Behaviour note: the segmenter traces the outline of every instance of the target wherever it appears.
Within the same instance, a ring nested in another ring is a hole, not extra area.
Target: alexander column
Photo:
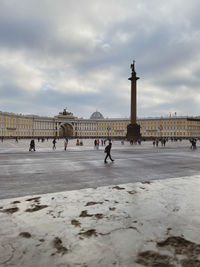
[[[135,70],[135,62],[134,60],[132,65],[131,63],[131,68],[132,72],[131,76],[129,79],[131,82],[131,114],[130,118],[131,122],[127,127],[127,136],[126,136],[128,140],[138,140],[140,137],[141,139],[140,128],[140,124],[139,126],[136,122],[137,114],[136,110],[137,112],[137,79],[138,81],[139,77],[137,77]]]

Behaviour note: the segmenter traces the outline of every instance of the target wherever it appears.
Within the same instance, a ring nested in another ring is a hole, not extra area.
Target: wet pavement
[[[63,140],[59,140],[57,144],[57,149],[53,152],[51,140],[40,143],[36,142],[36,152],[29,152],[28,147],[30,140],[21,140],[17,143],[13,140],[4,141],[0,146],[0,199],[30,195],[48,193],[87,188],[94,188],[107,185],[115,185],[125,183],[133,183],[139,181],[162,179],[196,175],[200,173],[200,153],[198,148],[194,151],[190,149],[189,141],[175,142],[168,142],[165,148],[159,146],[158,148],[152,146],[152,142],[143,142],[142,145],[135,145],[131,146],[126,142],[124,146],[118,141],[113,142],[112,155],[115,161],[104,165],[104,147],[99,146],[99,150],[94,149],[93,144],[93,140],[83,140],[84,146],[80,147],[75,147],[75,140],[70,140],[66,152],[63,148]]]

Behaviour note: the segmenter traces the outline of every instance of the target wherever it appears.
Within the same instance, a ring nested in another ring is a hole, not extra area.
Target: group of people
[[[100,142],[99,139],[95,139],[94,142],[94,148],[99,149]]]
[[[76,146],[83,146],[83,141],[81,139],[79,142],[79,139],[77,139],[76,144]]]
[[[191,149],[196,149],[196,145],[197,141],[195,138],[193,138],[189,140],[191,144]]]
[[[64,140],[64,150],[66,151],[68,144],[68,140],[67,136]],[[57,142],[55,137],[52,142],[53,145],[52,148],[54,151],[56,148],[56,144]]]
[[[130,143],[132,146],[133,144],[136,145],[137,144],[141,145],[142,140],[141,139],[136,140],[132,139],[130,140]],[[122,141],[123,142],[123,141]],[[124,144],[124,143],[123,143]]]
[[[99,149],[100,144],[100,140],[99,139],[95,139],[94,142],[94,148]],[[104,146],[106,143],[106,139],[101,139],[101,146]]]
[[[165,147],[167,141],[169,141],[165,138],[162,138],[158,139],[159,138],[153,140],[153,146],[156,147],[154,146],[158,147],[160,141],[162,147]]]
[[[105,158],[104,159],[104,163],[107,163],[107,158],[108,158],[113,162],[114,160],[111,156],[111,151],[112,143],[109,139],[109,144],[106,146],[104,151],[106,154]],[[30,142],[29,152],[30,151],[36,151],[35,148],[35,142],[33,138]],[[68,143],[68,139],[66,137],[64,140],[64,150],[68,149],[67,148]],[[52,142],[53,145],[52,148],[54,151],[56,148],[56,144],[57,142],[55,137]],[[94,146],[99,146],[99,142],[95,139],[94,144],[96,145]],[[76,144],[76,146],[78,141],[79,144],[77,145],[80,145],[80,143],[78,139],[77,138]]]
[[[36,151],[35,148],[35,142],[33,138],[30,142],[29,151]],[[52,149],[55,150],[56,148],[56,144],[57,142],[55,137],[52,142]],[[65,138],[64,141],[64,150],[66,150],[68,145],[68,138]],[[43,140],[42,142],[44,142]],[[39,140],[38,141],[39,143]]]

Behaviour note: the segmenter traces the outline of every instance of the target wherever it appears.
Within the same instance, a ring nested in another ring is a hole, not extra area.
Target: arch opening
[[[73,135],[73,128],[71,124],[65,123],[66,124],[61,124],[59,128],[59,137],[72,137]]]

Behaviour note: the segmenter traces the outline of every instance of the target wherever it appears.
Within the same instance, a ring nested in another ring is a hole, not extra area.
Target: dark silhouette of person
[[[35,143],[33,139],[32,139],[30,143],[30,146],[29,151],[33,151],[31,150],[35,151]]]
[[[196,138],[195,140],[194,138],[190,140],[191,144],[191,148],[194,149],[196,149]]]
[[[52,142],[53,144],[52,150],[53,148],[53,150],[56,149],[56,139],[54,138]]]
[[[68,143],[68,138],[65,138],[64,143],[64,150],[66,151]]]
[[[111,156],[110,152],[111,152],[112,143],[110,141],[109,144],[105,147],[105,151],[104,151],[106,154],[104,161],[104,163],[107,163],[107,158],[109,157],[112,162],[114,161]]]

